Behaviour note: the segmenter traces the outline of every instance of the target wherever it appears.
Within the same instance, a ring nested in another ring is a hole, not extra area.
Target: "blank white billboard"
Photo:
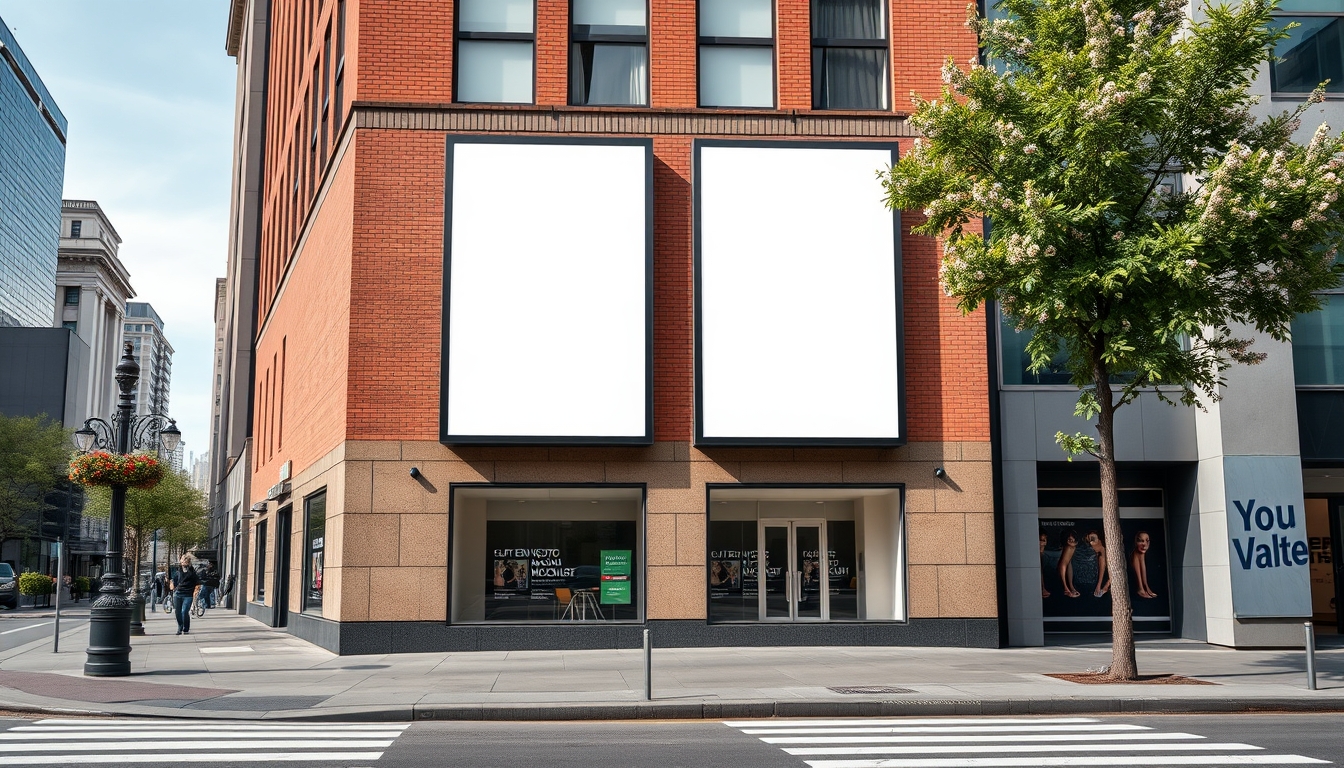
[[[696,201],[699,344],[697,441],[704,443],[813,444],[893,444],[903,441],[900,387],[900,291],[896,215],[885,206],[876,172],[895,161],[892,145],[732,145],[727,142],[697,143]]]
[[[448,442],[648,442],[651,438],[649,285],[650,246],[650,142],[609,143],[479,142],[457,140],[449,142],[449,215],[446,262],[443,439]]]

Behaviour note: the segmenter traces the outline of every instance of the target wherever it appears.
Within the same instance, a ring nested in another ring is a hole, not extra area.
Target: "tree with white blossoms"
[[[1208,6],[1198,23],[1185,17],[1185,0],[1001,0],[999,20],[970,19],[991,67],[972,59],[964,68],[947,62],[942,95],[933,101],[914,96],[913,124],[923,136],[882,178],[890,207],[924,211],[925,220],[915,231],[944,239],[940,281],[964,312],[995,301],[1011,325],[1034,334],[1025,347],[1036,372],[1066,349],[1072,382],[1081,390],[1075,413],[1096,422],[1096,434],[1056,434],[1056,440],[1070,457],[1085,452],[1099,461],[1106,552],[1113,612],[1113,657],[1107,675],[1120,681],[1137,678],[1130,596],[1117,497],[1114,414],[1144,391],[1154,391],[1167,403],[1198,407],[1218,400],[1227,367],[1264,360],[1251,346],[1252,331],[1286,340],[1294,316],[1319,309],[1321,300],[1312,292],[1334,287],[1344,272],[1334,261],[1344,233],[1337,207],[1344,146],[1323,124],[1306,147],[1291,141],[1305,111],[1324,98],[1321,88],[1295,111],[1260,121],[1251,118],[1249,86],[1283,34],[1271,26],[1272,1],[1245,0],[1234,7]],[[970,225],[986,220],[987,238]]]

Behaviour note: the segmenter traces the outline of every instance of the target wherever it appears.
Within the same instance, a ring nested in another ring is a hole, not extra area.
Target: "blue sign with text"
[[[1223,459],[1233,610],[1237,618],[1310,617],[1310,557],[1307,543],[1300,460],[1293,456],[1228,456]]]

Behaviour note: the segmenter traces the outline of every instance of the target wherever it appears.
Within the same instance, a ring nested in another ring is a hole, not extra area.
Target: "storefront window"
[[[303,610],[320,614],[322,605],[326,508],[326,492],[323,490],[305,499],[305,514],[306,520]]]
[[[636,621],[642,617],[642,494],[639,488],[593,489],[539,489],[461,488],[455,491],[453,516],[452,619],[455,623],[487,622]]]
[[[265,586],[267,579],[267,559],[266,555],[267,531],[267,522],[263,521],[257,524],[255,531],[255,543],[256,555],[254,572],[255,576],[254,600],[261,602],[265,600]]]
[[[900,620],[905,618],[905,579],[899,492],[892,489],[755,489],[733,488],[711,491],[708,570],[709,619],[714,622]]]

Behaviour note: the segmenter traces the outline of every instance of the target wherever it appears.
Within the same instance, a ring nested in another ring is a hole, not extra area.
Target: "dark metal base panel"
[[[294,613],[289,614],[289,632],[340,655],[434,652],[642,648],[642,629],[649,627],[654,647],[878,646],[913,646],[999,648],[999,620],[992,618],[962,619],[914,619],[905,624],[865,623],[799,625],[795,624],[713,624],[692,620],[653,620],[644,625],[468,625],[450,626],[435,622],[335,622]]]
[[[268,626],[272,626],[273,620],[273,609],[263,604],[256,603],[248,601],[245,605],[245,612],[247,616]]]

